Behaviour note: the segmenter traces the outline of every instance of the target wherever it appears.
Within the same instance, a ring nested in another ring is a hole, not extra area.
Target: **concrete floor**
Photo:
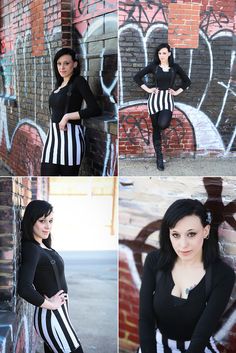
[[[154,176],[158,175],[165,176],[236,176],[236,158],[197,157],[196,159],[192,158],[176,158],[170,159],[165,162],[165,170],[161,171],[157,170],[155,158],[131,159],[119,159],[119,176]]]

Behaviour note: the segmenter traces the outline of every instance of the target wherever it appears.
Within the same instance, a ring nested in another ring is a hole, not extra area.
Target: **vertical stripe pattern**
[[[73,328],[69,318],[68,311],[67,303],[64,303],[59,309],[55,310],[49,310],[44,308],[38,307],[35,308],[34,317],[34,326],[37,333],[50,348],[54,353],[70,353],[80,347],[80,342]]]
[[[190,345],[191,341],[177,341],[170,339],[163,335],[161,333],[158,329],[156,332],[156,334],[157,352],[160,353],[185,353]],[[210,336],[210,339],[207,345],[204,350],[204,353],[220,353],[215,344],[214,338]],[[137,353],[142,353],[142,352],[140,347]]]
[[[81,126],[68,123],[67,126],[67,130],[63,131],[59,129],[59,123],[52,123],[50,120],[50,125],[48,134],[45,145],[43,150],[41,162],[44,163],[56,164],[68,166],[73,166],[80,165],[82,161],[85,151],[85,141],[83,131]]]
[[[172,95],[170,94],[168,90],[159,90],[159,92],[157,94],[153,93],[150,94],[148,99],[147,104],[149,115],[151,115],[163,110],[168,110],[173,111],[174,109],[174,99]]]

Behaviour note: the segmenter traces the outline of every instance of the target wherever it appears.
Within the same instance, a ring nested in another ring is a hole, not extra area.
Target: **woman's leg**
[[[159,114],[160,113],[156,113],[156,114],[150,116],[151,118],[153,129],[153,144],[156,154],[156,161],[157,169],[161,171],[165,170],[164,169],[164,166],[162,153],[161,144],[161,129],[158,124]]]
[[[60,175],[63,176],[78,176],[80,167],[79,165],[73,166],[65,166],[61,165],[60,168]]]
[[[163,130],[169,127],[171,120],[172,116],[172,112],[169,110],[163,110],[159,112],[158,113],[157,121],[158,127],[162,130]]]
[[[41,176],[57,176],[61,175],[59,173],[59,168],[60,166],[56,164],[45,163],[41,163]]]
[[[50,349],[46,343],[44,343],[44,353],[53,353],[53,350]]]

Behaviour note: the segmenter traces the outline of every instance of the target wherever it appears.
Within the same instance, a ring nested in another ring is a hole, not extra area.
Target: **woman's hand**
[[[79,120],[80,118],[79,112],[72,112],[70,113],[66,113],[61,120],[59,124],[59,129],[65,131],[67,130],[67,126],[66,126],[69,120]]]
[[[157,94],[159,91],[159,89],[154,87],[152,88],[147,87],[144,83],[142,86],[141,84],[141,88],[145,91],[150,94],[153,93]]]
[[[152,88],[148,88],[148,91],[146,91],[150,94],[155,93],[153,94],[158,94],[159,90],[160,89],[154,87]]]
[[[68,116],[70,114],[65,114],[59,123],[59,129],[65,131],[67,130],[67,124],[69,119]]]
[[[44,296],[46,300],[45,301],[42,305],[42,307],[52,310],[56,310],[64,304],[68,298],[67,292],[66,294],[64,291],[65,290],[59,290],[55,295],[50,298],[49,299],[46,295]]]
[[[170,89],[169,88],[169,93],[174,96],[176,96],[183,92],[183,90],[184,89],[180,88],[179,89],[175,91],[176,90]]]

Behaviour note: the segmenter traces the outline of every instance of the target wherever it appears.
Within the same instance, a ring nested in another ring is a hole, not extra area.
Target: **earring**
[[[207,240],[209,239],[209,234],[204,238]]]

